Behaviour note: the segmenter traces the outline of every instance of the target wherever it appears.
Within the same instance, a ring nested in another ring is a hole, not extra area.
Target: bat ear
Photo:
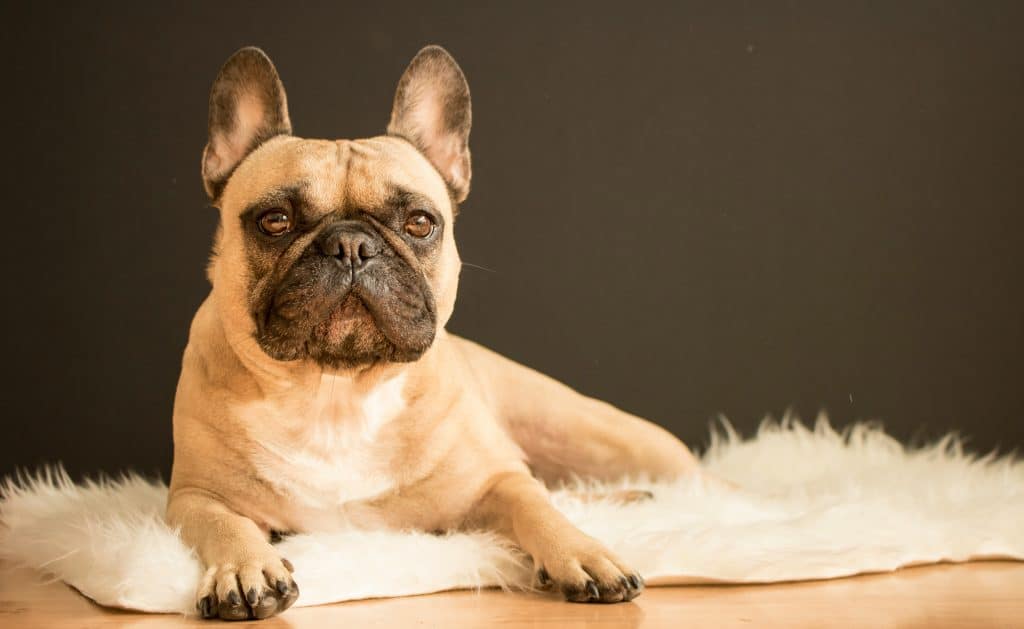
[[[265,141],[278,135],[290,135],[292,130],[288,114],[286,94],[275,67],[267,55],[260,48],[246,47],[236,52],[225,62],[212,86],[209,103],[208,140],[202,159],[202,176],[205,189],[212,201],[219,196],[232,172],[247,155]]]
[[[427,46],[418,52],[401,77],[396,92],[390,122],[387,128],[387,134],[402,137],[418,148],[436,168],[451,189],[456,202],[463,202],[469,193],[471,174],[471,159],[468,145],[471,125],[471,102],[468,84],[462,71],[452,56],[440,46]]]

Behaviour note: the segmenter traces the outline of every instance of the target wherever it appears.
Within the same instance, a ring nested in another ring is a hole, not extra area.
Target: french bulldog
[[[293,137],[284,88],[270,59],[259,48],[243,48],[228,59],[213,82],[201,171],[206,193],[221,215],[207,275],[213,287],[192,321],[174,404],[174,461],[166,516],[206,568],[197,592],[197,610],[202,617],[232,620],[269,617],[286,609],[300,596],[291,565],[271,544],[271,534],[328,530],[343,523],[404,530],[490,530],[507,537],[533,561],[536,588],[558,590],[568,601],[609,603],[632,600],[644,588],[643,578],[601,543],[577,529],[549,501],[547,486],[575,477],[606,479],[640,476],[663,480],[701,472],[686,446],[659,426],[580,394],[550,378],[445,331],[455,303],[461,265],[454,234],[459,207],[470,191],[471,96],[462,70],[444,49],[429,45],[414,57],[399,81],[385,134],[351,141]]]

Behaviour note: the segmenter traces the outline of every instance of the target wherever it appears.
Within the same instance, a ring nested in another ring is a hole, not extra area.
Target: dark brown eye
[[[433,219],[423,211],[418,211],[411,214],[407,219],[404,228],[408,234],[417,238],[425,238],[429,236],[433,233],[435,226]]]
[[[280,210],[270,210],[259,216],[258,223],[259,227],[262,232],[271,236],[279,236],[290,230],[291,226],[291,222],[288,214]]]

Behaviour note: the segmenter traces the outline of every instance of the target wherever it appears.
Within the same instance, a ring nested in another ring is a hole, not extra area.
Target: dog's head
[[[419,51],[400,79],[385,136],[358,140],[303,139],[292,136],[285,92],[271,60],[257,48],[242,48],[225,63],[215,81],[210,95],[209,140],[201,160],[205,189],[222,216],[210,269],[215,301],[226,328],[251,335],[265,354],[278,361],[308,360],[332,367],[356,367],[417,360],[428,348],[453,311],[460,265],[452,230],[457,207],[468,195],[471,172],[468,142],[472,112],[468,86],[459,66],[443,48],[432,46]]]

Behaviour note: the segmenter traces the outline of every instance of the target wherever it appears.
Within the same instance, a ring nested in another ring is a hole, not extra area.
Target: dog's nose
[[[379,253],[379,249],[373,238],[367,234],[361,231],[347,231],[341,233],[338,238],[339,248],[339,253],[335,255],[343,261],[347,260],[352,266],[356,267],[360,266],[367,260],[375,256]]]
[[[366,261],[380,254],[380,246],[375,237],[366,231],[361,224],[341,224],[326,230],[319,240],[320,248],[325,255],[333,257],[354,267],[359,267]]]

